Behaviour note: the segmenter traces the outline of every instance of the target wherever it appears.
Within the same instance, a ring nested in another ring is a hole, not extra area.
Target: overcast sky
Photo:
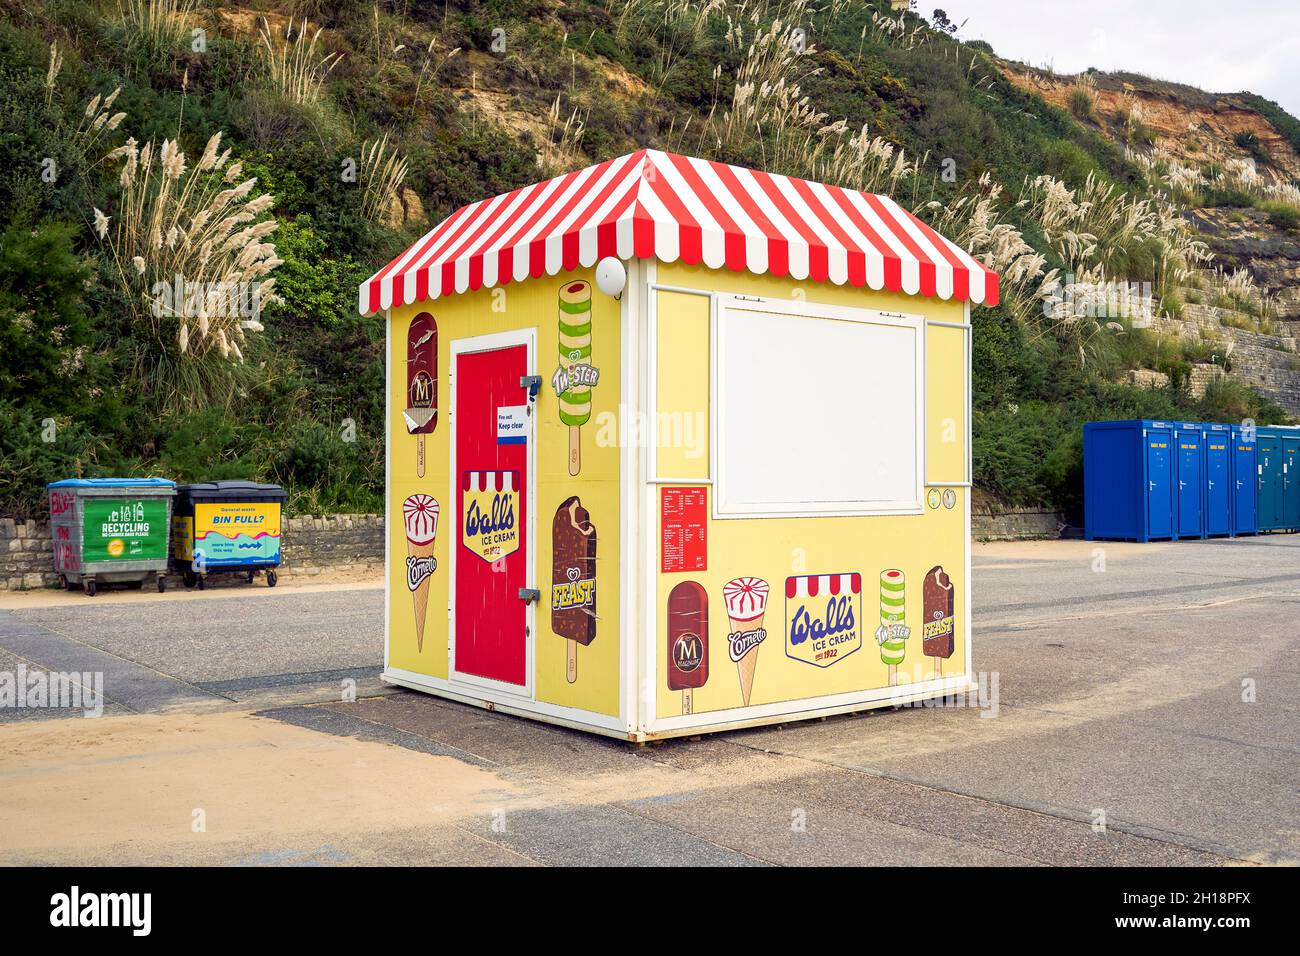
[[[1288,0],[1059,0],[918,0],[918,12],[929,18],[937,7],[945,10],[954,24],[969,19],[959,36],[988,41],[999,55],[1072,75],[1092,65],[1103,70],[1123,70],[1190,84],[1215,93],[1251,91],[1278,102],[1293,115],[1300,116],[1300,3]]]

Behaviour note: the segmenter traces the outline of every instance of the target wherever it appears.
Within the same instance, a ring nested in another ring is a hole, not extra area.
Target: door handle
[[[1179,489],[1181,490],[1186,487],[1185,486],[1185,482],[1181,480],[1179,482]]]
[[[540,601],[540,589],[520,588],[518,592],[518,598],[526,603],[535,603]]]
[[[1156,483],[1153,481],[1149,481],[1149,491],[1154,491],[1156,487]]]

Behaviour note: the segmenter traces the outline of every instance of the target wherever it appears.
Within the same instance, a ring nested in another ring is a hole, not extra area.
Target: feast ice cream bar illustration
[[[409,433],[417,436],[417,476],[423,478],[425,473],[425,435],[433,432],[437,423],[437,328],[435,320],[429,313],[420,313],[412,321],[408,331],[407,356],[407,406],[402,414]]]
[[[676,585],[669,594],[667,605],[667,681],[670,691],[682,691],[682,711],[684,715],[693,713],[693,689],[704,686],[708,678],[708,602],[706,590],[695,581],[683,581]]]
[[[723,587],[724,602],[729,622],[728,644],[730,658],[737,666],[743,704],[747,707],[750,702],[760,645],[768,637],[763,625],[769,590],[768,582],[754,577],[740,577],[727,582]]]
[[[911,634],[905,623],[906,613],[906,580],[903,571],[895,569],[887,569],[880,573],[880,625],[876,632],[876,638],[879,645],[882,662],[888,666],[888,682],[891,687],[898,683],[898,666],[903,663],[906,651],[906,641]]]
[[[582,426],[590,420],[592,408],[591,391],[598,374],[591,364],[592,338],[591,285],[584,281],[574,281],[562,286],[559,295],[559,365],[553,383],[559,397],[559,418],[569,428],[569,475],[579,475],[581,463],[580,435]]]
[[[588,513],[577,496],[573,496],[561,503],[554,516],[552,532],[553,561],[551,603],[551,629],[567,642],[566,680],[571,684],[577,681],[577,647],[590,645],[596,635],[596,571],[597,533]]]
[[[415,494],[406,498],[403,505],[403,517],[408,546],[407,571],[407,585],[413,596],[417,644],[417,650],[421,650],[426,615],[430,577],[436,568],[436,559],[433,555],[440,509],[437,501],[428,494]]]
[[[934,659],[934,677],[942,677],[942,661],[951,657],[955,646],[954,587],[948,575],[941,566],[934,566],[927,574],[923,583],[923,602],[924,614],[923,637],[923,651],[925,655]]]

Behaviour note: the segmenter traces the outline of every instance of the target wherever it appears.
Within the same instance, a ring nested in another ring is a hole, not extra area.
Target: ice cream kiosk
[[[972,689],[970,610],[970,305],[997,304],[998,276],[888,198],[649,149],[461,207],[360,287],[360,311],[384,316],[387,324],[387,573],[385,681],[492,709],[636,741],[774,723],[914,702]]]

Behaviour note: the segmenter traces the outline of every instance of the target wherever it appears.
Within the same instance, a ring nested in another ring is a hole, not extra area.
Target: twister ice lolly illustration
[[[570,684],[577,681],[577,645],[589,646],[596,635],[596,567],[597,533],[588,513],[577,496],[571,496],[560,504],[554,515],[552,533],[553,558],[551,604],[551,628],[558,636],[565,638],[567,646],[566,679]]]
[[[887,569],[880,573],[880,625],[875,635],[880,648],[881,659],[888,667],[888,684],[893,686],[898,684],[898,666],[903,663],[906,651],[906,641],[911,634],[905,623],[906,611],[906,582],[904,572],[896,569]]]
[[[417,436],[417,476],[423,478],[425,473],[425,435],[433,432],[437,423],[437,327],[434,318],[428,312],[422,312],[413,319],[408,331],[407,354],[407,406],[402,414],[409,433]]]
[[[406,498],[403,505],[403,518],[408,546],[407,571],[407,585],[412,594],[414,604],[417,646],[417,650],[421,651],[430,583],[429,579],[438,564],[433,555],[440,509],[437,501],[428,494],[415,494]]]
[[[748,706],[750,702],[760,644],[766,639],[767,633],[763,625],[769,590],[768,582],[755,577],[740,577],[727,582],[723,587],[723,596],[729,622],[728,646],[730,659],[737,665],[743,705]]]
[[[559,295],[559,365],[553,383],[559,398],[559,415],[562,423],[569,428],[569,475],[579,475],[581,463],[580,436],[581,428],[591,417],[591,387],[597,383],[598,371],[591,366],[592,338],[591,285],[584,281],[573,281],[562,286]]]
[[[934,678],[942,677],[942,661],[952,656],[955,645],[954,586],[942,566],[934,566],[927,574],[923,583],[923,607],[924,611],[923,642],[923,651],[925,655],[934,659]]]
[[[693,581],[682,581],[669,594],[667,605],[667,683],[670,691],[682,691],[682,711],[684,715],[693,713],[693,689],[704,686],[708,678],[708,600],[705,588]]]

